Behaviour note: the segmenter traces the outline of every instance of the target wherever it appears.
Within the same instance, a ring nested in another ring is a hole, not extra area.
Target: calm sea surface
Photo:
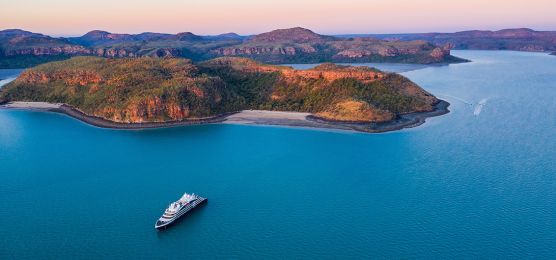
[[[470,63],[438,67],[384,68],[402,73],[432,93],[452,103],[450,114],[431,119],[418,128],[382,134],[369,134],[258,126],[212,125],[136,131],[108,130],[90,126],[60,114],[0,109],[0,258],[216,258],[340,258],[344,257],[413,258],[552,258],[556,250],[556,56],[536,53],[474,51],[456,51],[456,55],[474,61]],[[165,232],[156,232],[152,226],[168,204],[184,192],[194,192],[209,198],[208,203]],[[1,71],[0,79],[18,72]]]

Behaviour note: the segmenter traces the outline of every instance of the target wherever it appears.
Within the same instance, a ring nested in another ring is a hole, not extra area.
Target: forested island
[[[296,70],[288,66],[267,65],[247,58],[223,57],[195,63],[190,60],[178,58],[153,58],[149,57],[112,59],[97,57],[77,57],[66,60],[48,63],[26,70],[14,81],[3,87],[0,93],[0,103],[21,101],[61,103],[74,112],[80,113],[86,122],[87,117],[104,120],[109,124],[103,125],[97,121],[97,125],[109,127],[122,127],[163,126],[180,122],[214,122],[228,115],[244,110],[286,111],[309,113],[307,119],[318,123],[371,132],[396,129],[422,123],[425,117],[446,113],[447,103],[438,99],[401,75],[366,67],[344,66],[326,63],[309,70]],[[395,128],[388,126],[387,122],[395,122]],[[408,120],[407,115],[417,115]]]

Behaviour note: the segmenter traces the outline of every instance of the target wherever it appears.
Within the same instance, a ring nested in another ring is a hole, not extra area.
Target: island
[[[537,52],[556,52],[556,31],[538,31],[527,28],[516,28],[514,29],[505,29],[496,31],[482,30],[474,30],[451,33],[420,33],[398,34],[379,34],[357,35],[344,35],[344,37],[372,37],[385,40],[394,40],[409,41],[422,40],[441,45],[451,45],[454,49],[467,50],[507,50]]]
[[[223,57],[197,63],[182,58],[153,58],[149,57],[112,59],[97,57],[75,57],[67,60],[48,63],[26,70],[15,80],[0,89],[0,102],[6,108],[37,108],[34,104],[21,102],[43,102],[38,108],[62,112],[96,126],[115,128],[145,128],[220,122],[283,125],[351,130],[370,132],[384,132],[422,124],[426,118],[447,113],[448,103],[438,99],[408,79],[396,73],[387,73],[373,68],[337,65],[326,63],[307,70],[297,70],[290,67],[264,64],[247,58]]]
[[[194,61],[202,61],[224,56],[245,57],[269,64],[294,63],[354,62],[397,62],[426,64],[467,62],[450,54],[450,45],[436,45],[422,40],[408,41],[393,41],[364,37],[343,38],[318,34],[305,28],[296,27],[287,29],[280,29],[247,37],[231,33],[213,36],[202,36],[187,32],[175,34],[155,33],[149,32],[138,34],[118,34],[96,30],[79,37],[51,37],[46,35],[15,29],[0,31],[0,68],[25,68],[52,61],[62,60],[77,56],[95,56],[113,58],[148,57],[178,57],[190,59]]]

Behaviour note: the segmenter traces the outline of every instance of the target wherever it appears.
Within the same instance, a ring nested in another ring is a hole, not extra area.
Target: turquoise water
[[[212,125],[137,131],[110,130],[95,128],[59,114],[0,109],[0,258],[278,258],[479,258],[552,258],[556,249],[556,57],[543,54],[513,52],[459,51],[455,55],[475,61],[471,63],[412,70],[403,74],[428,90],[452,103],[451,113],[431,120],[417,128],[382,134],[369,134],[258,126]],[[156,232],[152,226],[168,204],[186,191],[198,193],[209,198],[209,203],[166,232]]]

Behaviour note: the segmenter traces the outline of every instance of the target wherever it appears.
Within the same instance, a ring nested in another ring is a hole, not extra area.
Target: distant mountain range
[[[127,57],[181,57],[199,61],[225,56],[234,56],[245,57],[272,64],[293,63],[350,62],[390,62],[419,63],[423,64],[460,62],[466,61],[450,55],[450,49],[507,50],[549,52],[556,53],[556,31],[536,31],[524,28],[495,31],[467,31],[452,33],[375,34],[345,35],[330,36],[318,34],[304,28],[297,27],[288,29],[282,29],[251,36],[243,36],[233,33],[210,36],[202,36],[187,32],[171,34],[148,32],[137,34],[118,34],[96,30],[79,37],[58,38],[16,29],[0,31],[0,68],[13,68],[28,67],[50,61],[66,59],[75,56],[95,56],[116,58]]]
[[[450,45],[436,45],[422,40],[400,41],[383,40],[366,37],[358,37],[344,38],[317,34],[307,29],[297,27],[288,29],[282,29],[247,37],[231,33],[214,36],[200,36],[189,32],[170,34],[148,32],[139,34],[116,34],[104,31],[92,31],[80,37],[58,38],[16,29],[0,31],[0,68],[28,67],[49,61],[65,59],[74,56],[95,56],[116,58],[129,57],[182,57],[198,61],[224,56],[248,57],[266,63],[309,63],[332,62],[376,62],[433,63],[445,63],[466,61],[450,55]]]
[[[349,38],[352,37],[372,37],[385,40],[399,40],[403,41],[422,40],[441,45],[448,44],[452,45],[454,49],[496,50],[534,51],[539,52],[556,51],[556,31],[537,31],[526,28],[520,28],[516,29],[507,29],[496,31],[484,31],[476,30],[451,33],[421,33],[399,34],[375,34],[353,35],[340,35],[339,37]]]

